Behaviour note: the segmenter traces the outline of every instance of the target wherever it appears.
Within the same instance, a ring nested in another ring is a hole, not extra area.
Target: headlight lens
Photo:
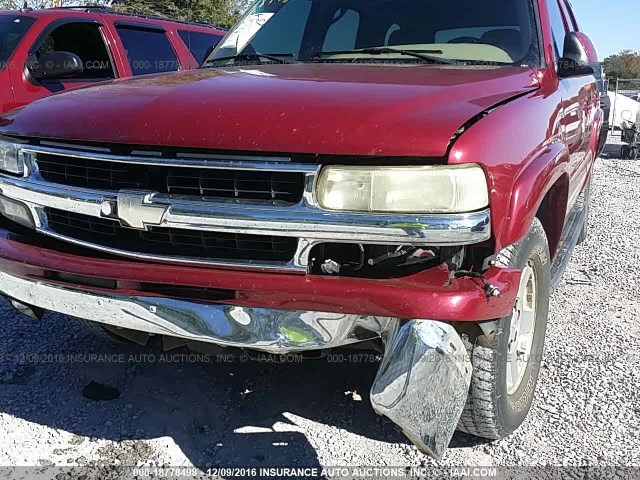
[[[22,174],[24,171],[24,167],[23,156],[19,149],[19,144],[12,142],[0,137],[0,170],[17,174]]]
[[[326,167],[321,172],[317,188],[318,201],[323,208],[334,210],[372,212],[425,213],[461,213],[474,211],[487,207],[489,203],[487,182],[483,169],[477,164],[448,166],[382,167],[360,167],[344,166]]]

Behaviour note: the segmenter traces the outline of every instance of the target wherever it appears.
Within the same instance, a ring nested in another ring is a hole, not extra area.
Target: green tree
[[[81,5],[106,5],[109,0],[89,0],[85,1],[79,0],[27,0],[26,3],[28,7],[36,9],[51,8],[66,6]],[[23,8],[25,4],[25,0],[0,0],[0,10],[14,10]]]
[[[237,19],[239,15],[239,10],[234,0],[115,0],[112,5],[117,11],[165,16],[179,20],[209,23],[217,26],[226,27],[230,27]]]
[[[616,78],[633,79],[640,78],[640,54],[631,50],[624,50],[619,53],[606,57],[603,63],[604,71],[614,82]]]
[[[27,0],[28,6],[35,9],[78,5],[107,5],[112,7],[117,11],[150,15],[163,16],[178,20],[208,23],[222,27],[231,27],[238,18],[243,7],[244,3],[236,0],[107,0]],[[25,0],[0,0],[0,9],[9,10],[22,8]]]

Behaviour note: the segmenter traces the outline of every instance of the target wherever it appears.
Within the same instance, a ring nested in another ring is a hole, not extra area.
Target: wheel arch
[[[563,174],[550,188],[547,192],[542,201],[535,216],[540,220],[547,236],[551,258],[555,258],[560,242],[565,223],[569,188],[569,175]],[[558,213],[553,210],[559,206],[562,207]]]
[[[532,225],[534,218],[538,217],[542,224],[548,239],[551,258],[555,256],[566,218],[569,188],[569,174],[568,170],[569,158],[567,147],[562,143],[557,142],[549,146],[526,167],[516,179],[509,209],[509,217],[501,236],[500,241],[501,248],[514,244],[526,236]]]

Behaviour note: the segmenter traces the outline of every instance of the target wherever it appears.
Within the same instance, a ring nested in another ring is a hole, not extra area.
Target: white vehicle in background
[[[640,102],[635,98],[631,98],[622,94],[622,93],[609,92],[608,94],[612,104],[611,113],[610,124],[614,130],[617,128],[621,128],[624,121],[635,119],[640,111]]]

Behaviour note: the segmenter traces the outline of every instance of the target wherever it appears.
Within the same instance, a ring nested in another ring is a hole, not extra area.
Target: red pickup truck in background
[[[502,438],[520,427],[532,403],[543,351],[550,295],[562,276],[573,248],[586,237],[592,166],[596,158],[603,120],[598,88],[590,63],[598,61],[592,43],[578,28],[568,0],[346,0],[275,0],[257,2],[221,41],[199,70],[128,79],[52,96],[0,117],[0,290],[19,311],[39,319],[46,309],[70,315],[97,331],[143,343],[152,335],[161,335],[167,348],[185,346],[200,351],[295,353],[317,357],[337,347],[358,343],[383,355],[369,398],[375,411],[393,420],[422,451],[441,457],[456,428],[485,438]]]
[[[186,23],[153,17],[115,13],[108,8],[94,7],[74,7],[37,10],[0,11],[0,114],[56,92],[118,78],[197,68],[224,35],[224,31],[204,24]]]

